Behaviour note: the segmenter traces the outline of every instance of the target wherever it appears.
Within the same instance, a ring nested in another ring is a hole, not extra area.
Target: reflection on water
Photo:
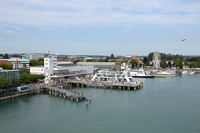
[[[196,133],[200,131],[200,118],[199,114],[200,110],[200,100],[199,93],[200,95],[199,82],[200,77],[199,73],[194,75],[187,75],[168,78],[155,78],[149,79],[141,78],[137,80],[144,81],[144,88],[136,91],[111,89],[89,88],[76,88],[84,92],[85,95],[92,94],[92,100],[87,107],[85,101],[77,103],[69,100],[54,96],[38,94],[38,95],[27,96],[22,98],[17,98],[12,100],[0,101],[0,133],[24,133],[26,132],[31,133],[53,133],[57,132],[62,133],[70,132],[77,133],[86,133],[91,132],[100,133],[104,132],[109,133],[119,133],[123,132],[130,133],[134,132],[139,133],[153,133],[157,132],[168,133],[179,133],[177,132],[186,133]]]

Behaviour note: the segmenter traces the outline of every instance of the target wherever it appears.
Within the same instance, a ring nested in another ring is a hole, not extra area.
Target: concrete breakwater
[[[12,99],[18,97],[22,97],[28,95],[36,94],[41,92],[41,89],[34,89],[30,88],[29,91],[23,92],[13,92],[5,93],[2,95],[0,95],[0,102],[1,100]]]

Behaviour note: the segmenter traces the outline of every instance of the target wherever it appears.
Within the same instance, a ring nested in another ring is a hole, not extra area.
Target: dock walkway
[[[44,91],[49,92],[50,95],[60,96],[61,97],[74,101],[78,102],[79,101],[85,100],[86,98],[87,97],[83,96],[83,92],[81,91],[73,90],[69,91],[58,87],[46,86],[44,87]]]
[[[81,91],[74,90],[68,91],[59,87],[47,86],[48,85],[38,87],[34,87],[30,85],[29,88],[29,90],[24,92],[13,92],[5,94],[0,96],[0,102],[1,100],[12,99],[16,97],[22,97],[26,95],[36,94],[42,92],[47,93],[51,95],[59,96],[64,98],[67,99],[78,102],[84,100],[86,100],[86,98],[87,97],[83,96],[83,92]]]
[[[137,90],[142,88],[143,86],[143,82],[141,81],[137,81],[133,83],[126,83],[110,82],[101,82],[103,81],[99,82],[94,81],[80,80],[71,80],[67,81],[70,86],[74,86],[89,87],[103,88],[114,89],[132,90]]]

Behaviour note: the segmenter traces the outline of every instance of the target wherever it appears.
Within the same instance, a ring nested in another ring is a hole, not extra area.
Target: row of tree
[[[29,70],[24,68],[25,69],[21,69],[20,74],[20,79],[19,79],[16,77],[12,78],[12,79],[10,82],[5,75],[1,75],[0,78],[0,88],[6,88],[10,86],[20,86],[22,84],[28,84],[33,83],[38,81],[38,79],[43,79],[45,78],[44,75],[42,75],[30,74],[30,71]]]
[[[23,83],[27,84],[37,82],[38,79],[43,79],[46,77],[44,75],[30,74],[30,71],[29,70],[24,68],[25,69],[21,69],[20,74],[20,79],[21,83]]]
[[[0,68],[7,70],[12,70],[14,68],[12,66],[5,63],[1,63],[3,64],[0,64]]]
[[[5,55],[1,54],[0,55],[1,58],[4,59],[9,59],[7,52]]]
[[[44,66],[44,58],[40,58],[37,60],[34,59],[30,60],[30,66]]]
[[[161,59],[160,65],[162,68],[171,67],[177,67],[181,69],[183,68],[183,65],[187,66],[191,68],[193,67],[194,68],[200,67],[200,57],[185,57],[181,55],[177,54],[175,55],[163,53],[160,53]],[[152,53],[149,53],[148,57],[144,57],[143,63],[145,64],[143,65],[148,65],[148,62],[153,60],[153,56],[154,52],[150,52]]]

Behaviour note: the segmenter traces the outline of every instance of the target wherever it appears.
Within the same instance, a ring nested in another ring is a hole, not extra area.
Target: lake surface
[[[144,84],[144,88],[136,91],[89,88],[76,88],[85,92],[84,94],[92,93],[92,100],[87,108],[85,101],[77,103],[58,97],[42,94],[23,97],[4,101],[0,101],[0,133],[134,133],[200,133],[200,74],[193,75],[186,75],[174,77],[163,78],[145,79]]]

